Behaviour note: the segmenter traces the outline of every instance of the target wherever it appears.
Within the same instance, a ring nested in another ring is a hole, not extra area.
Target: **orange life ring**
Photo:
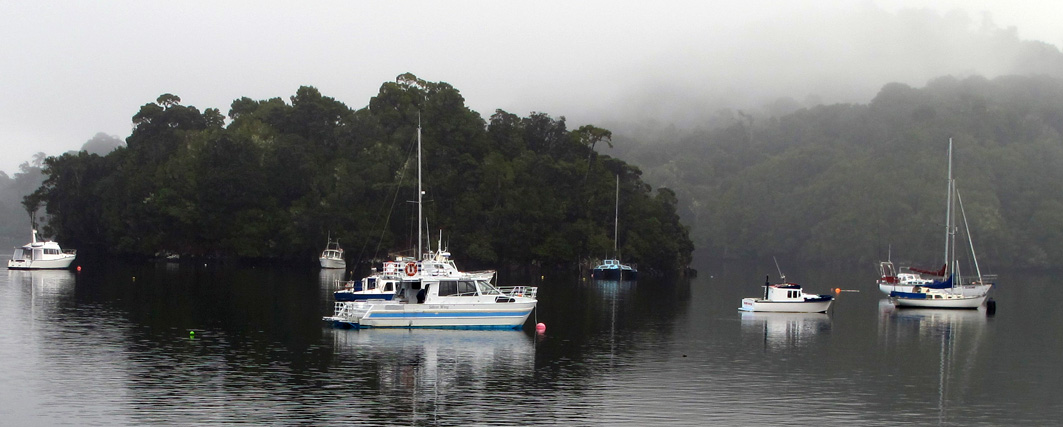
[[[408,262],[405,267],[405,272],[407,276],[413,276],[417,274],[417,266],[415,262]]]

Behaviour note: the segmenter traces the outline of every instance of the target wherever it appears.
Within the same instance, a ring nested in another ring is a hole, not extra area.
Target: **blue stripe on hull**
[[[392,300],[394,295],[395,294],[355,294],[348,292],[334,292],[334,299],[337,301],[363,301],[373,299]]]
[[[519,330],[523,329],[523,323],[518,325],[472,325],[450,326],[375,326],[361,325],[357,323],[338,321],[330,321],[333,327],[345,329],[443,329],[466,330]]]
[[[529,314],[531,310],[517,312],[426,312],[378,313],[370,313],[365,317],[374,319],[381,318],[459,318],[482,317],[502,317],[525,316]]]

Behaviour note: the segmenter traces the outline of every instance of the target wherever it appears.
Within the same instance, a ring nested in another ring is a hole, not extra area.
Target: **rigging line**
[[[409,167],[409,160],[411,155],[412,148],[407,151],[406,161],[403,163],[403,167],[400,172],[398,183],[391,197],[392,201],[383,225],[381,228],[381,233],[376,246],[374,253],[379,253],[380,247],[381,247],[384,235],[390,222],[390,218],[398,198],[398,194],[407,171]],[[358,261],[360,263],[370,239],[367,238],[359,254]],[[377,217],[379,217],[387,204],[387,200],[385,199],[377,213]]]

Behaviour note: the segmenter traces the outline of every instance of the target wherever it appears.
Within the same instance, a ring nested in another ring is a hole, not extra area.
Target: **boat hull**
[[[413,304],[391,303],[381,301],[336,303],[345,305],[334,316],[323,319],[336,327],[371,328],[432,328],[455,329],[521,329],[535,307],[535,302],[523,302],[484,304]]]
[[[324,269],[346,269],[346,264],[343,259],[323,258],[319,258],[320,263],[320,267]]]
[[[769,312],[792,313],[819,313],[826,312],[834,299],[797,301],[770,301],[753,298],[743,298],[740,310],[750,312]]]
[[[620,269],[592,269],[592,278],[604,280],[632,280],[637,279],[637,271]]]
[[[56,259],[15,260],[13,259],[8,261],[8,269],[17,270],[44,270],[67,269],[71,265],[75,258],[74,256],[70,256]]]
[[[916,298],[903,296],[907,293],[893,293],[889,299],[891,303],[898,307],[937,308],[960,309],[976,309],[984,304],[988,294],[977,296],[967,296],[955,298]]]
[[[991,288],[992,284],[985,284],[983,285],[963,285],[945,289],[946,291],[969,297],[975,297],[985,295]],[[879,290],[888,295],[893,292],[912,293],[915,286],[926,286],[924,285],[911,285],[895,284],[879,283]]]

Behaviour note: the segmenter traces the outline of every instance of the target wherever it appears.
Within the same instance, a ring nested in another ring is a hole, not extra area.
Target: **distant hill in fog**
[[[941,77],[920,88],[895,83],[885,85],[870,103],[822,105],[774,117],[757,116],[736,112],[717,126],[682,131],[672,127],[644,128],[636,135],[617,135],[612,153],[641,167],[648,182],[675,190],[680,201],[679,213],[690,227],[696,247],[713,255],[738,257],[782,255],[803,261],[868,265],[885,257],[891,245],[893,257],[934,266],[942,264],[946,149],[950,137],[955,143],[955,171],[983,268],[1033,267],[1053,269],[1063,252],[1063,78],[1046,76],[1006,76],[993,79]]]

